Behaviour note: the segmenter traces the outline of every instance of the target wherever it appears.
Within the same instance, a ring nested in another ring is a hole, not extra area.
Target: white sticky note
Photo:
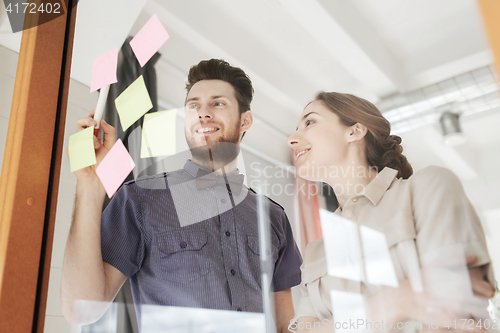
[[[335,214],[324,209],[320,209],[320,216],[324,241],[325,251],[328,270],[329,275],[351,280],[359,281],[363,281],[363,271],[359,241],[356,223]]]
[[[399,285],[392,260],[389,251],[385,235],[381,232],[365,226],[360,226],[361,242],[363,250],[365,266],[366,267],[367,283],[375,285],[383,285],[397,288]]]

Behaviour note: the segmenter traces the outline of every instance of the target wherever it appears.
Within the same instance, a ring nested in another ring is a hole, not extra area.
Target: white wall
[[[18,58],[18,54],[0,45],[0,64],[3,64],[0,67],[0,161],[2,163],[5,149],[9,117],[10,113],[16,71]],[[0,162],[0,171],[2,166]]]
[[[62,160],[56,218],[52,254],[48,296],[45,323],[45,332],[69,333],[71,328],[62,314],[60,296],[62,265],[64,250],[69,231],[74,203],[74,199],[76,187],[76,178],[70,171],[69,160],[65,153]],[[88,115],[90,110],[94,109],[97,101],[97,93],[89,93],[89,88],[74,80],[70,79],[70,86],[66,120],[66,126],[64,138],[64,152],[66,152],[69,135],[76,133],[76,121],[77,119]]]

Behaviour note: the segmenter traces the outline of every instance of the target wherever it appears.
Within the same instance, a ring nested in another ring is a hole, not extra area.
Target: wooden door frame
[[[64,135],[76,14],[76,0],[62,1],[65,14],[53,20],[37,26],[32,23],[44,20],[43,13],[25,15],[25,27],[35,26],[23,31],[16,76],[0,183],[0,332],[43,332],[44,324],[50,266]],[[35,4],[40,5],[41,0],[35,0]]]
[[[500,80],[500,1],[492,0],[478,0],[478,2],[482,18],[483,23],[489,43],[491,49],[494,57],[497,76]]]

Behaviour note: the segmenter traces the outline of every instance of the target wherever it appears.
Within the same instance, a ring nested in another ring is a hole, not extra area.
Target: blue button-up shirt
[[[257,213],[257,194],[244,186],[240,194],[223,185],[197,190],[195,178],[200,167],[188,160],[183,169],[129,182],[121,187],[103,213],[101,224],[102,259],[115,267],[130,279],[137,313],[140,317],[140,304],[151,304],[258,312],[262,312],[261,279],[258,218]],[[270,228],[269,246],[273,272],[272,285],[274,291],[285,290],[300,283],[300,267],[302,260],[292,235],[291,227],[283,208],[267,198],[268,216]]]

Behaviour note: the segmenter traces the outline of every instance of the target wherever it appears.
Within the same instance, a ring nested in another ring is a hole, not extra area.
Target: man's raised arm
[[[77,183],[74,211],[70,230],[67,242],[63,261],[61,290],[62,300],[62,311],[67,320],[72,324],[83,324],[93,322],[99,319],[106,310],[108,306],[94,306],[76,311],[74,300],[85,300],[111,302],[126,278],[120,271],[102,260],[101,247],[101,217],[102,207],[106,193],[95,171],[98,165],[116,141],[114,128],[101,119],[100,126],[105,135],[105,142],[101,140],[100,135],[94,138],[94,146],[96,153],[97,164],[80,170],[76,171]],[[77,119],[77,130],[80,131],[88,127],[96,125],[92,112],[88,117]]]

